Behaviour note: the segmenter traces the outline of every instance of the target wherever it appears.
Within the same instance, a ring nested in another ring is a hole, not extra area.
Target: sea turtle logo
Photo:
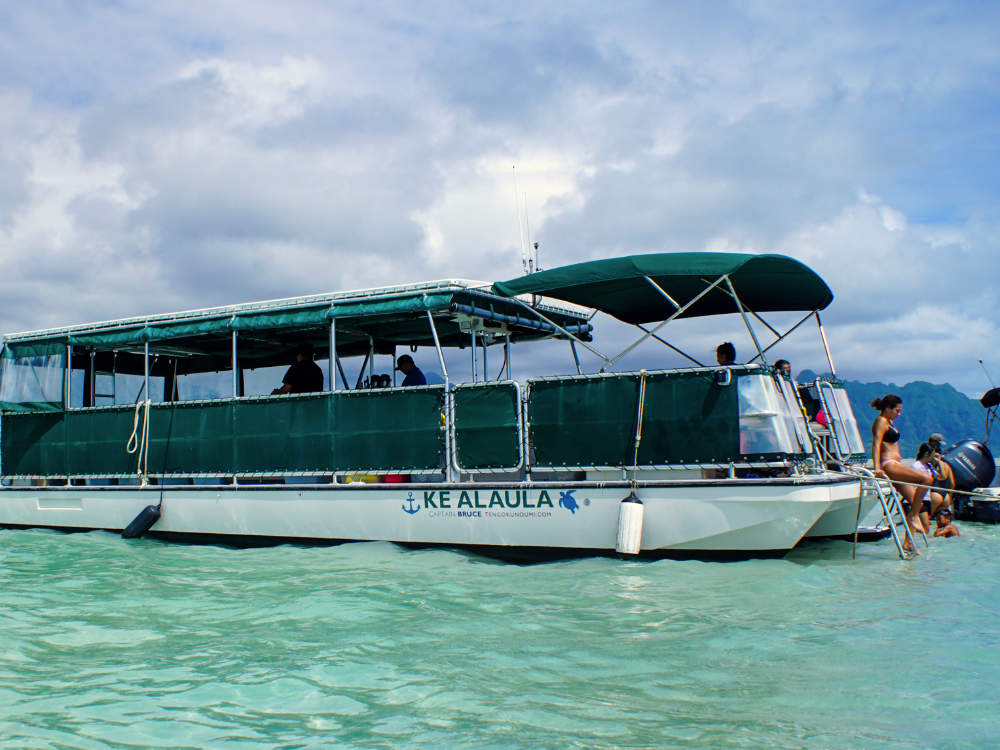
[[[577,501],[573,496],[573,492],[576,490],[571,490],[564,492],[560,492],[560,497],[558,501],[558,505],[571,511],[571,513],[575,515],[576,510],[580,508]]]

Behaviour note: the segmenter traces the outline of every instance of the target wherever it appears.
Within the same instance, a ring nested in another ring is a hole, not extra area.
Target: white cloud
[[[519,272],[518,192],[546,266],[632,252],[711,249],[785,252],[808,263],[829,280],[837,298],[825,315],[838,368],[849,377],[903,381],[912,376],[978,389],[968,364],[997,344],[997,321],[996,108],[1000,50],[992,41],[998,9],[980,5],[940,9],[926,2],[870,9],[861,3],[832,6],[747,2],[709,6],[638,3],[557,10],[540,4],[476,9],[449,2],[345,7],[303,0],[282,4],[217,1],[198,6],[125,3],[75,8],[41,2],[12,9],[0,36],[0,282],[2,330],[342,288],[448,276],[499,278]],[[783,349],[804,366],[822,369],[822,352],[804,339]],[[682,343],[704,354],[718,335],[694,325]],[[624,336],[611,326],[609,351]],[[923,333],[929,315],[940,329]]]

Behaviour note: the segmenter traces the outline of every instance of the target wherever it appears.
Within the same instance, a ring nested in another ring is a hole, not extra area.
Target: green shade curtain
[[[611,377],[529,380],[528,417],[530,443],[534,451],[534,463],[543,467],[610,466],[631,465],[638,391],[638,376],[623,375]]]
[[[46,356],[65,353],[68,340],[66,336],[56,338],[27,341],[7,341],[4,346],[2,357],[6,359],[22,359],[39,356]]]
[[[333,434],[334,461],[339,470],[350,471],[393,470],[409,470],[438,471],[442,462],[444,433],[441,426],[444,386],[427,386],[414,388],[367,391],[338,391],[333,394],[334,420],[337,428]]]
[[[556,467],[625,467],[633,464],[641,376],[636,373],[602,378],[573,378],[530,381],[528,412],[531,442],[537,465]],[[637,461],[638,466],[682,464],[718,464],[740,459],[736,379],[728,386],[717,385],[710,370],[684,373],[655,373],[646,375],[642,431]]]
[[[333,409],[330,394],[311,394],[288,399],[267,399],[235,402],[234,406],[235,420],[232,460],[237,472],[324,471],[332,471],[334,466],[333,439],[338,426],[332,420]]]
[[[441,466],[444,439],[440,420],[444,386],[314,394],[266,398],[153,404],[150,410],[147,474],[215,474],[365,471],[437,471]],[[139,456],[125,452],[133,428],[135,407],[126,406],[41,413],[7,413],[0,434],[0,458],[5,476],[126,475],[135,473]]]
[[[455,437],[458,464],[460,468],[469,470],[474,469],[513,469],[520,464],[520,403],[517,388],[514,383],[495,383],[479,385],[465,385],[456,387],[453,393],[454,403]]]
[[[331,306],[326,314],[330,318],[361,317],[405,313],[422,312],[420,311],[447,309],[453,298],[453,293],[436,293],[434,294],[423,294],[386,299],[381,299],[374,298],[370,300],[337,303]]]
[[[329,304],[325,304],[316,307],[275,312],[245,313],[237,315],[233,318],[230,328],[238,330],[256,330],[306,326],[325,326],[328,321]]]
[[[678,464],[712,464],[733,461],[739,454],[738,430],[736,421],[738,409],[735,380],[728,386],[716,386],[713,371],[670,374],[652,374],[646,377],[645,403],[642,434],[637,464],[642,465],[673,463]]]

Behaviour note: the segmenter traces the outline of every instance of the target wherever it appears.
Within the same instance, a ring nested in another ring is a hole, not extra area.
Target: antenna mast
[[[519,231],[519,245],[521,253],[522,266],[522,270],[525,275],[530,274],[530,262],[524,225],[521,216],[520,204],[518,198],[519,190],[516,172],[516,165],[512,165],[512,170],[514,190],[514,197],[516,217]]]

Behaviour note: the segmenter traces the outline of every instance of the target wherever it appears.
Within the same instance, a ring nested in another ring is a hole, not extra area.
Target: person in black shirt
[[[736,353],[734,345],[730,342],[724,342],[717,347],[716,352],[717,362],[719,365],[726,366],[734,364],[736,357]]]
[[[403,353],[397,360],[396,370],[403,372],[405,377],[402,383],[402,387],[426,385],[427,381],[423,373],[415,364],[411,356]]]
[[[311,344],[303,344],[296,353],[296,361],[289,368],[283,377],[281,386],[271,391],[272,395],[306,393],[323,391],[324,383],[324,376],[322,370],[313,360],[313,348]]]

